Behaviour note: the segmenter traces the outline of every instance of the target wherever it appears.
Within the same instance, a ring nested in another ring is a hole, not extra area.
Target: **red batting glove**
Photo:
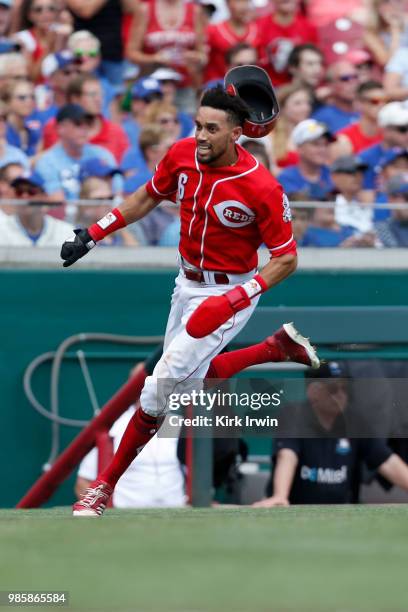
[[[220,296],[211,296],[204,300],[189,318],[186,327],[187,333],[194,338],[202,338],[212,333],[232,317],[236,313],[250,306],[252,298],[266,290],[267,286],[264,280],[257,274],[252,280],[231,290]]]

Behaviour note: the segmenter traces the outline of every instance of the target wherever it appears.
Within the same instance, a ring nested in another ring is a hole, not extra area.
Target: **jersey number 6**
[[[185,186],[188,180],[188,176],[184,173],[179,174],[178,185],[178,189],[176,202],[179,206],[180,205],[184,197],[185,191]]]

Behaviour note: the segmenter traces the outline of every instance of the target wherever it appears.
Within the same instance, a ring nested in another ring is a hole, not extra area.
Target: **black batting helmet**
[[[245,101],[250,109],[250,117],[245,122],[243,128],[244,135],[254,138],[259,138],[265,136],[271,131],[279,113],[279,106],[273,86],[269,77],[265,70],[255,65],[245,65],[230,69],[224,78],[224,85],[227,92],[233,95],[237,95]]]

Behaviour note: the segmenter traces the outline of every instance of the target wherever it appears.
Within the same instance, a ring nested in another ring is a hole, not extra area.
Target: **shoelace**
[[[98,485],[97,487],[93,488],[90,487],[86,489],[86,492],[84,496],[80,501],[81,504],[88,507],[92,506],[98,499],[99,497],[104,500],[106,499],[107,495],[103,491],[103,485]],[[104,505],[103,503],[99,505]]]

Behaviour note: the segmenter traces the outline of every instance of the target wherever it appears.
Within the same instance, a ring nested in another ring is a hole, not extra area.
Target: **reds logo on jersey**
[[[254,211],[241,202],[231,200],[222,202],[214,206],[213,208],[220,222],[225,226],[238,228],[246,226],[254,222],[255,218]]]

